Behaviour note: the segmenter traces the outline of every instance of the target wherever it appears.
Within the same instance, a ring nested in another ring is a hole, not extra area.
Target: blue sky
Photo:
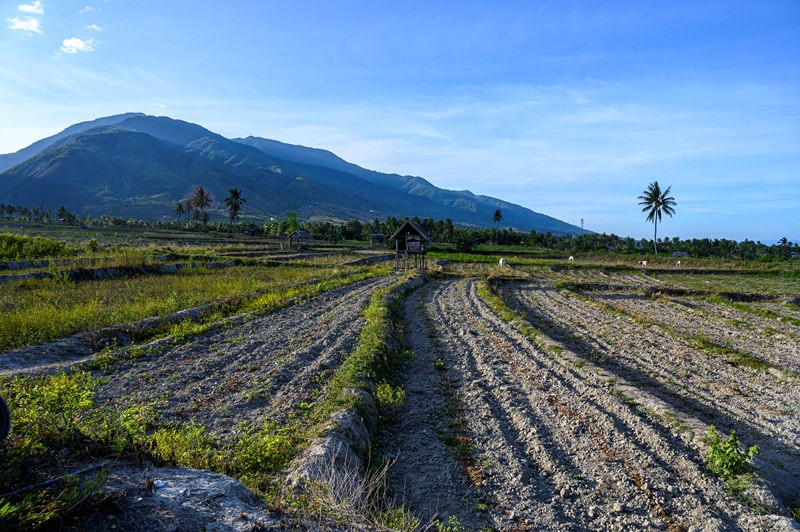
[[[228,137],[254,135],[331,150],[351,162],[376,170],[423,176],[438,186],[497,196],[578,225],[583,217],[587,229],[641,237],[653,234],[635,200],[651,180],[671,187],[678,204],[676,217],[664,220],[659,236],[800,240],[800,4],[797,0],[633,2],[460,1],[246,1],[224,2],[121,0],[46,0],[21,2],[0,2],[0,153],[12,152],[76,122],[133,110],[196,122]]]

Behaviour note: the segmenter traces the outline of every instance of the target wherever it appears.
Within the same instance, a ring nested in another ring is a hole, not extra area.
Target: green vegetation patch
[[[297,450],[300,440],[292,426],[281,426],[270,420],[258,427],[241,424],[233,436],[220,440],[209,434],[204,427],[193,423],[159,426],[157,404],[117,406],[99,404],[95,399],[95,389],[103,382],[87,372],[77,371],[41,377],[20,377],[3,380],[3,388],[11,410],[13,430],[6,445],[0,449],[0,460],[4,465],[0,474],[0,492],[4,493],[24,486],[35,485],[49,475],[52,468],[52,451],[67,448],[75,458],[102,460],[106,458],[144,456],[160,464],[174,464],[216,471],[237,477],[251,489],[265,496],[273,489],[275,474],[283,469]],[[20,526],[31,527],[43,526],[78,509],[76,502],[88,502],[99,497],[103,482],[101,476],[93,479],[70,481],[58,486],[55,492],[45,489],[34,490],[23,498],[0,499],[0,528]]]
[[[376,383],[396,383],[399,370],[408,356],[402,346],[402,327],[400,315],[400,304],[405,294],[397,293],[396,288],[407,279],[402,279],[396,283],[376,291],[371,296],[370,303],[364,312],[366,323],[361,331],[356,349],[333,374],[327,386],[324,398],[313,409],[312,416],[320,425],[326,423],[335,412],[356,408],[363,409],[362,399],[352,390],[372,390]],[[400,398],[395,391],[394,400],[386,402],[395,407]]]
[[[50,238],[36,236],[32,237],[23,235],[5,234],[0,234],[0,260],[9,261],[14,261],[31,260],[54,257],[61,257],[70,254],[71,250],[67,244]]]
[[[755,370],[765,371],[775,366],[744,352],[733,348],[729,345],[722,345],[707,339],[703,334],[697,334],[690,340],[693,346],[714,355],[725,356],[734,366],[741,367],[748,367]]]
[[[790,323],[800,327],[800,319],[789,316],[785,316],[770,310],[760,308],[744,303],[731,301],[721,297],[709,297],[704,299],[711,303],[727,306],[743,312],[761,317]]]
[[[63,283],[53,280],[27,281],[6,286],[0,295],[0,352],[24,345],[50,341],[84,331],[94,330],[108,326],[133,322],[150,316],[161,316],[215,301],[224,302],[221,309],[225,314],[270,307],[277,300],[292,297],[292,286],[320,277],[319,269],[286,267],[268,268],[235,267],[226,269],[181,271],[173,275],[147,275],[136,278],[114,279],[73,283]],[[326,277],[340,275],[348,271],[334,268],[326,271]],[[383,270],[375,268],[369,270],[372,275],[381,275]],[[321,278],[320,283],[330,282]]]

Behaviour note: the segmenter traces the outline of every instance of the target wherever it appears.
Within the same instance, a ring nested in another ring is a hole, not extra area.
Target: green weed
[[[707,457],[708,466],[711,471],[724,480],[728,480],[734,477],[749,472],[753,457],[760,453],[757,446],[751,446],[746,451],[742,449],[735,434],[735,430],[731,430],[730,435],[723,439],[717,432],[715,426],[712,425],[705,437],[705,441],[709,446],[709,451]]]
[[[461,524],[458,518],[454,515],[450,515],[446,524],[439,521],[436,522],[436,528],[437,532],[467,532],[468,528]]]

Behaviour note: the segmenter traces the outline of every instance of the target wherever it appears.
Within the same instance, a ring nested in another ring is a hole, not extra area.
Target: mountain
[[[140,113],[126,113],[97,119],[72,125],[56,135],[42,139],[12,154],[0,154],[0,173],[11,167],[32,157],[39,154],[47,148],[56,146],[60,141],[74,135],[93,128],[101,126],[112,125],[131,117],[140,116],[146,116]]]
[[[454,191],[438,188],[423,178],[419,177],[388,174],[366,169],[342,159],[327,150],[287,144],[274,140],[251,136],[232,140],[255,147],[267,154],[293,162],[298,167],[310,170],[315,166],[330,168],[357,176],[374,184],[387,187],[413,195],[422,197],[451,211],[463,213],[461,218],[449,216],[456,223],[481,227],[491,226],[492,215],[495,209],[501,209],[503,214],[503,224],[521,230],[535,229],[541,232],[550,231],[555,234],[579,234],[582,230],[556,219],[515,204],[484,195],[476,195],[469,191]]]
[[[220,201],[231,187],[240,188],[248,201],[246,214],[255,219],[281,215],[293,209],[302,217],[370,220],[374,218],[416,216],[440,219],[450,218],[457,224],[478,227],[491,226],[494,209],[503,209],[503,225],[520,230],[550,231],[556,234],[578,234],[582,229],[515,204],[465,191],[439,189],[423,178],[376,172],[350,163],[327,151],[255,137],[228,139],[195,124],[166,117],[155,117],[137,113],[126,113],[73,125],[58,134],[39,141],[13,154],[0,156],[0,203],[56,208],[62,204],[78,214],[113,214],[121,216],[152,218],[169,215],[177,201],[185,197],[198,185],[203,185]],[[224,217],[224,208],[218,201],[218,216]]]

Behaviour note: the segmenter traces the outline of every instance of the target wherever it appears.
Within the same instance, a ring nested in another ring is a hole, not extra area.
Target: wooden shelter
[[[426,258],[427,250],[432,241],[430,236],[417,222],[406,220],[390,239],[395,241],[395,246],[396,252],[394,262],[394,268],[406,270],[410,268],[418,269],[422,271],[426,271]]]
[[[296,230],[289,235],[288,244],[290,249],[297,249],[299,250],[306,249],[310,240],[310,235],[304,230]]]
[[[371,245],[376,245],[381,244],[383,243],[385,239],[385,235],[382,233],[372,233],[371,236]]]

